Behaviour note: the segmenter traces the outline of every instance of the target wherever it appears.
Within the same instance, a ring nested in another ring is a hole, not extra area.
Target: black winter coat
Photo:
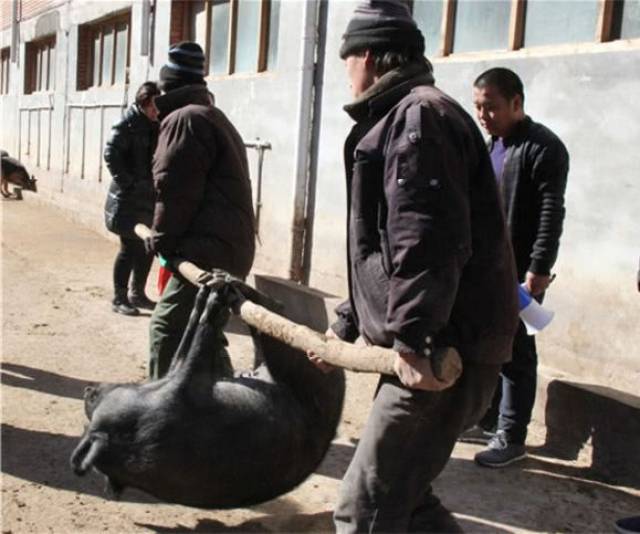
[[[548,128],[527,117],[517,125],[512,135],[503,140],[506,150],[504,166],[500,184],[517,267],[519,280],[523,282],[527,271],[542,275],[548,275],[556,260],[565,217],[564,197],[569,166],[569,155],[562,141]],[[489,149],[491,151],[493,140],[489,140]]]
[[[349,108],[349,112],[357,122],[345,143],[345,162],[349,203],[348,248],[350,301],[337,309],[339,320],[332,328],[342,339],[353,340],[359,333],[372,344],[419,353],[433,345],[454,345],[465,359],[494,364],[509,361],[518,318],[515,266],[493,172],[483,138],[471,118],[457,103],[433,86],[428,73],[393,80],[389,72],[386,83],[389,87]],[[377,83],[385,85],[384,77]]]
[[[251,187],[246,151],[242,138],[224,113],[212,104],[206,86],[190,85],[169,92],[155,99],[161,114],[161,122],[158,146],[154,156],[153,171],[157,196],[154,214],[153,228],[155,236],[153,242],[154,250],[166,257],[180,256],[204,269],[221,268],[238,277],[246,277],[252,266],[255,250],[255,229]]]
[[[134,237],[133,228],[137,222],[150,226],[152,222],[155,197],[151,168],[153,154],[157,143],[158,125],[152,121],[141,111],[137,105],[133,104],[126,111],[122,119],[112,126],[111,134],[104,150],[104,159],[112,177],[105,205],[105,223],[108,230],[126,237]]]

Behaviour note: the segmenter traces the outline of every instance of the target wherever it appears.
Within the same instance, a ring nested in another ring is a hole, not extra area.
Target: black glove
[[[155,247],[156,243],[156,239],[153,235],[143,239],[143,242],[145,250],[148,255],[155,255],[157,252]]]

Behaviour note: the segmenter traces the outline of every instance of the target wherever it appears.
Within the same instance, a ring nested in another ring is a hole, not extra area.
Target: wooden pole
[[[336,339],[328,338],[323,334],[289,320],[249,300],[245,300],[239,307],[239,315],[247,324],[272,337],[292,347],[302,351],[311,351],[328,363],[351,371],[395,375],[394,365],[396,354],[393,350],[376,346],[359,346]],[[454,384],[463,371],[460,355],[454,347],[443,347],[435,350],[431,356],[431,376],[427,378],[427,386],[422,388],[434,391],[444,390]],[[208,273],[186,260],[176,259],[171,263],[183,277],[195,285],[202,285],[209,278]],[[135,233],[142,239],[151,236],[150,228],[138,223],[135,228]]]

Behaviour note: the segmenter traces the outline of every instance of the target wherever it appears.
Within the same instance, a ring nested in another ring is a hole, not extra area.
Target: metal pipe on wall
[[[315,204],[318,169],[319,142],[323,96],[324,64],[326,44],[328,17],[328,0],[320,0],[319,4],[318,29],[316,50],[316,63],[314,79],[314,88],[311,133],[309,152],[310,159],[306,190],[305,221],[301,271],[302,275],[301,282],[308,286],[311,267],[311,259],[313,244],[313,229],[315,213]]]
[[[316,51],[318,39],[319,1],[311,0],[304,3],[303,24],[303,37],[301,46],[302,66],[298,93],[299,101],[296,126],[297,136],[295,147],[295,172],[294,209],[292,227],[292,241],[289,276],[292,281],[303,282],[305,277],[303,266],[306,220],[307,194],[310,166],[310,148],[312,144],[313,99],[314,93],[316,62]]]
[[[15,63],[18,61],[19,35],[19,27],[18,4],[19,0],[13,0],[12,9],[11,34],[11,43],[10,56],[11,62]]]
[[[150,26],[150,13],[151,11],[150,0],[142,0],[142,17],[140,49],[140,55],[145,56],[149,56]]]
[[[255,218],[256,231],[258,235],[258,239],[259,241],[260,218],[262,206],[262,173],[264,157],[264,151],[272,148],[271,143],[267,141],[263,141],[259,138],[257,138],[253,141],[244,143],[246,148],[254,148],[258,153],[256,185],[256,195]]]

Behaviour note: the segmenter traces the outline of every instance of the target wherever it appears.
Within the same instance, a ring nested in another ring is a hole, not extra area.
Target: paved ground
[[[67,220],[56,210],[36,204],[32,196],[23,201],[2,201],[2,225],[2,533],[77,532],[330,532],[332,503],[367,412],[375,378],[350,374],[346,407],[338,437],[320,470],[293,492],[256,508],[216,512],[204,511],[160,503],[138,492],[126,492],[118,503],[104,498],[101,479],[95,473],[78,479],[68,467],[68,457],[85,425],[81,397],[85,384],[97,381],[139,381],[145,377],[148,316],[128,319],[110,312],[110,269],[117,245]],[[474,532],[611,532],[615,518],[640,513],[640,490],[609,485],[594,480],[584,462],[559,462],[536,454],[517,466],[495,471],[475,467],[472,459],[479,446],[458,444],[451,461],[435,487],[446,505],[453,509],[466,531]],[[230,350],[238,367],[246,362],[248,338],[234,333]],[[534,426],[530,445],[542,443],[543,429]]]

